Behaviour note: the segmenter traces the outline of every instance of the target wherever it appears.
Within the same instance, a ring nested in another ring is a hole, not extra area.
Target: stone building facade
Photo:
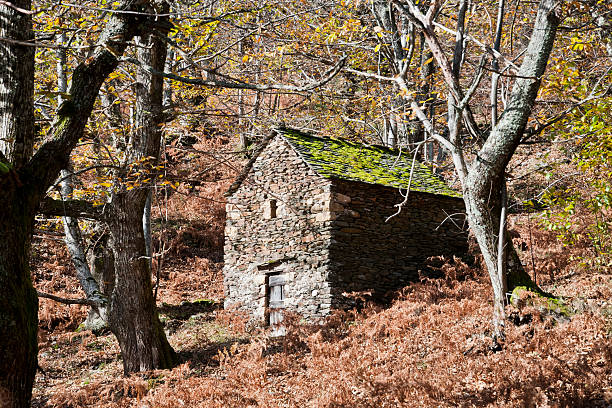
[[[343,293],[357,291],[371,291],[374,297],[381,297],[418,279],[426,259],[431,256],[464,254],[467,250],[467,234],[464,227],[462,199],[424,166],[404,154],[385,148],[361,145],[334,139],[314,137],[294,130],[282,129],[269,137],[227,193],[224,281],[226,306],[240,309],[249,313],[255,321],[265,323],[275,319],[276,308],[295,311],[310,320],[328,315],[331,309],[350,305],[350,300]],[[407,189],[409,183],[410,193],[405,201],[400,188]],[[389,218],[403,201],[402,209],[396,216]]]

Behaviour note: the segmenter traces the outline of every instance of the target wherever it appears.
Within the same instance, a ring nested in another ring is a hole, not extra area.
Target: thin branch
[[[216,51],[216,52],[201,59],[200,61],[212,60],[238,44],[244,39],[256,34],[261,33],[261,30],[269,26],[273,26],[279,23],[292,18],[324,8],[326,6],[318,6],[307,10],[298,12],[281,17],[267,22],[248,32],[241,38],[230,43],[226,47]]]
[[[499,73],[493,72],[491,80],[490,100],[491,108],[491,126],[495,128],[498,118],[498,91]],[[499,0],[498,12],[495,35],[494,45],[493,50],[499,52],[501,45],[501,37],[502,33],[504,12],[505,4],[505,0]],[[493,57],[492,66],[494,71],[499,71],[499,64],[497,58]]]
[[[95,142],[90,142],[80,143],[74,148],[90,145],[101,147],[105,150],[108,156],[108,159],[113,162],[115,166],[119,166],[120,164],[119,162],[114,156],[107,145],[98,141],[93,141]],[[71,173],[74,174],[81,174],[79,173]],[[92,168],[87,168],[88,170],[91,169]],[[109,166],[104,166],[107,167],[111,167]]]
[[[154,13],[126,10],[122,10],[99,7],[81,5],[79,4],[62,2],[60,5],[66,7],[97,11],[101,11],[105,13],[116,14],[125,14],[142,16],[153,17],[172,17],[189,18],[190,16],[180,12],[164,13]],[[217,21],[223,18],[242,13],[250,13],[261,10],[260,8],[256,8],[252,9],[242,9],[229,12],[216,16],[197,15],[190,18],[196,18],[205,22]]]
[[[21,41],[8,38],[4,37],[0,37],[0,42],[16,45],[31,47],[42,48],[59,49],[66,48],[66,47],[58,45],[27,41]],[[87,46],[87,48],[94,47],[92,46]]]
[[[132,58],[125,58],[121,61],[127,61],[139,66],[153,75],[158,75],[170,79],[189,84],[216,88],[239,89],[243,89],[263,91],[270,90],[278,90],[290,92],[308,92],[324,85],[333,79],[342,69],[347,59],[346,55],[333,67],[323,74],[323,79],[315,83],[303,86],[298,86],[282,84],[274,84],[262,85],[246,83],[234,78],[228,77],[231,81],[212,79],[187,78],[175,74],[158,71],[149,66],[143,64]]]
[[[504,56],[499,52],[479,41],[472,36],[466,33],[465,39],[473,42],[482,49],[486,52],[490,54],[494,57],[500,60],[514,72],[518,71],[518,67],[510,60]],[[449,28],[437,22],[433,22],[434,26],[454,36],[457,35],[456,31]]]
[[[525,137],[521,141],[523,144],[527,139],[540,133],[547,128],[553,125],[563,119],[576,108],[586,103],[606,96],[612,88],[611,84],[602,92],[596,95],[594,93],[596,89],[604,78],[605,78],[612,69],[611,65],[606,72],[597,82],[587,97],[575,103],[549,120],[545,124],[540,124],[534,127],[526,129],[524,133]]]
[[[441,226],[447,221],[450,220],[453,224],[456,227],[460,230],[464,230],[465,232],[466,228],[465,223],[467,215],[465,212],[460,212],[449,214],[444,210],[443,210],[446,215],[445,219],[441,221],[437,227],[436,226],[435,231],[438,231]],[[455,216],[463,216],[464,218],[464,225],[462,226],[456,223],[453,217]]]
[[[3,5],[12,9],[20,13],[28,15],[38,14],[39,13],[43,11],[37,11],[27,10],[19,7],[8,1],[2,0],[0,0],[0,5]]]
[[[467,105],[475,92],[483,76],[483,68],[486,63],[486,54],[481,57],[481,61],[479,65],[477,74],[470,86],[470,87],[464,96],[458,107],[460,109],[464,109]]]
[[[361,71],[350,68],[343,68],[343,71],[349,73],[367,78],[372,79],[389,82],[397,82],[397,78],[395,77],[390,77],[368,72]]]
[[[465,50],[464,46],[465,40],[464,38],[465,34],[465,20],[467,9],[468,4],[468,0],[461,0],[459,7],[457,21],[457,31],[453,56],[453,65],[452,63],[453,74],[458,78],[460,73],[462,63],[464,60]]]
[[[68,200],[70,201],[55,200],[50,198],[46,198],[40,203],[39,213],[49,216],[58,216],[63,217],[67,216],[77,218],[84,218],[100,220],[104,218],[103,210],[104,206],[95,206],[90,202],[83,200]]]
[[[444,48],[435,34],[432,19],[434,14],[432,10],[437,6],[435,0],[430,7],[427,16],[423,15],[416,5],[411,0],[407,0],[405,4],[397,0],[393,0],[393,3],[416,25],[420,26],[427,40],[428,45],[441,71],[450,93],[457,104],[462,98],[461,92],[457,78],[453,75],[453,68],[444,51]]]
[[[80,170],[72,172],[68,175],[64,177],[58,178],[54,185],[53,185],[48,189],[54,189],[59,186],[60,183],[64,180],[75,175],[78,175],[87,172],[91,170],[102,168],[111,168],[117,170],[122,170],[123,168],[117,165],[103,164],[99,164],[95,165],[89,166]]]
[[[100,306],[100,302],[90,299],[83,298],[79,299],[75,299],[65,298],[39,291],[37,291],[37,297],[50,299],[60,303],[69,305],[73,304],[77,304],[93,306],[95,307]]]
[[[431,123],[416,101],[412,101],[410,106],[417,117],[422,123],[425,129],[430,135],[433,139],[440,143],[442,147],[449,151],[452,155],[456,150],[455,146],[448,140],[441,135],[436,132]]]
[[[506,258],[505,254],[506,244],[505,240],[506,238],[507,198],[507,189],[505,177],[502,181],[500,222],[499,229],[497,255],[497,274],[503,286],[503,292],[507,292],[507,279],[505,279],[506,267]]]
[[[410,191],[413,178],[413,174],[417,159],[417,153],[421,145],[428,141],[430,141],[426,139],[416,144],[413,150],[414,152],[412,160],[411,166],[408,183],[405,194],[402,194],[404,198],[402,202],[394,205],[397,207],[397,211],[393,214],[389,216],[384,220],[387,222],[392,218],[400,214],[403,208],[408,201]],[[401,149],[398,158],[401,153]],[[401,194],[401,188],[400,191]]]

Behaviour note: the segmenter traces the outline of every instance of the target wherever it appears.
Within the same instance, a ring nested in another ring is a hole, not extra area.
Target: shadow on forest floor
[[[166,303],[163,303],[161,307],[158,308],[160,314],[167,316],[169,319],[180,320],[187,320],[192,316],[201,313],[209,313],[222,308],[222,305],[214,300],[203,299],[201,300],[196,300],[192,302],[182,302],[178,305],[174,305]]]
[[[203,372],[219,366],[219,359],[215,357],[221,354],[230,353],[233,347],[240,345],[246,344],[250,341],[245,338],[233,338],[224,341],[212,342],[200,347],[189,348],[178,351],[180,361],[185,362],[189,361],[192,370],[202,373]]]
[[[189,362],[192,368],[200,373],[219,366],[219,360],[215,357],[231,350],[238,345],[248,343],[248,338],[237,335],[228,330],[217,322],[215,316],[216,312],[223,309],[223,304],[211,300],[198,300],[191,302],[183,302],[179,305],[163,304],[158,308],[166,330],[172,335],[177,335],[185,341],[187,347],[177,349],[177,353],[181,362]]]

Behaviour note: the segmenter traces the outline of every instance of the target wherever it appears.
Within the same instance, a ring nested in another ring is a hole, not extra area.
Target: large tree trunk
[[[116,335],[122,351],[125,373],[150,370],[158,368],[170,368],[175,365],[177,359],[174,351],[168,342],[159,319],[154,297],[152,292],[150,258],[148,254],[143,226],[143,215],[151,188],[145,185],[140,188],[115,193],[112,198],[110,226],[115,262],[115,285],[112,293],[109,320],[110,329]],[[128,146],[129,162],[139,162],[147,165],[143,171],[151,171],[159,158],[161,135],[160,125],[163,117],[163,77],[154,76],[145,68],[150,66],[157,71],[163,71],[166,57],[166,44],[156,36],[150,35],[139,39],[138,59],[142,65],[137,72],[135,122],[132,146]]]
[[[30,278],[29,260],[34,212],[26,190],[18,186],[15,173],[11,171],[0,175],[0,206],[4,209],[0,222],[0,407],[29,407],[32,389],[37,366],[38,299]]]
[[[31,157],[34,139],[33,100],[34,78],[34,47],[13,44],[6,42],[0,42],[0,149],[16,169],[22,167]],[[34,37],[32,27],[31,16],[18,11],[8,5],[0,4],[0,37],[22,42],[32,41]],[[31,0],[14,0],[12,5],[29,11]]]
[[[30,278],[29,260],[35,204],[15,169],[19,169],[29,160],[32,153],[34,134],[33,121],[34,48],[0,41],[0,207],[3,211],[0,221],[0,407],[29,407],[37,363],[38,299]],[[0,7],[0,37],[24,42],[33,40],[31,17],[3,3]],[[30,0],[15,0],[13,6],[30,9]]]
[[[151,280],[151,272],[146,252],[142,220],[142,213],[146,197],[135,197],[142,192],[135,194],[122,194],[115,197],[112,207],[112,218],[109,222],[114,244],[115,272],[116,273],[115,284],[112,294],[108,325],[117,338],[122,352],[125,373],[150,370],[158,368],[170,368],[176,363],[176,355],[167,340],[159,319],[153,296]]]
[[[555,38],[560,19],[555,15],[554,6],[558,3],[554,0],[541,0],[532,36],[516,79],[508,105],[478,154],[478,158],[470,164],[468,174],[463,186],[469,225],[477,240],[491,278],[495,298],[494,303],[496,331],[500,331],[503,326],[503,310],[505,302],[505,291],[507,284],[507,271],[498,269],[498,240],[500,228],[500,205],[504,174],[507,165],[519,144],[533,107]]]

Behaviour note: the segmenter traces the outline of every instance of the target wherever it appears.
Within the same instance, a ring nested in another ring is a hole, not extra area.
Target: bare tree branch
[[[31,15],[39,13],[38,11],[27,10],[14,5],[14,4],[8,1],[2,0],[0,0],[0,5],[3,5],[13,9],[14,10],[20,13],[28,15]]]
[[[132,58],[125,58],[121,60],[130,62],[141,67],[152,74],[162,76],[166,78],[193,85],[217,88],[240,89],[256,90],[260,91],[271,90],[278,90],[290,92],[308,92],[324,85],[333,79],[342,69],[347,59],[346,55],[338,63],[323,74],[323,79],[314,83],[303,86],[298,86],[282,84],[271,84],[265,85],[246,83],[235,78],[227,77],[230,80],[189,78],[170,73],[162,72],[156,70],[149,66],[145,66],[138,61]]]
[[[67,304],[67,305],[76,304],[93,306],[95,307],[100,306],[100,302],[90,299],[81,298],[79,299],[73,299],[60,297],[55,295],[39,291],[37,291],[37,297],[50,299],[60,303]]]
[[[63,217],[67,216],[77,218],[81,218],[101,220],[104,219],[103,206],[95,206],[90,202],[83,200],[68,200],[70,201],[55,200],[50,198],[46,198],[41,203],[39,209],[39,213],[49,216],[58,216]]]

